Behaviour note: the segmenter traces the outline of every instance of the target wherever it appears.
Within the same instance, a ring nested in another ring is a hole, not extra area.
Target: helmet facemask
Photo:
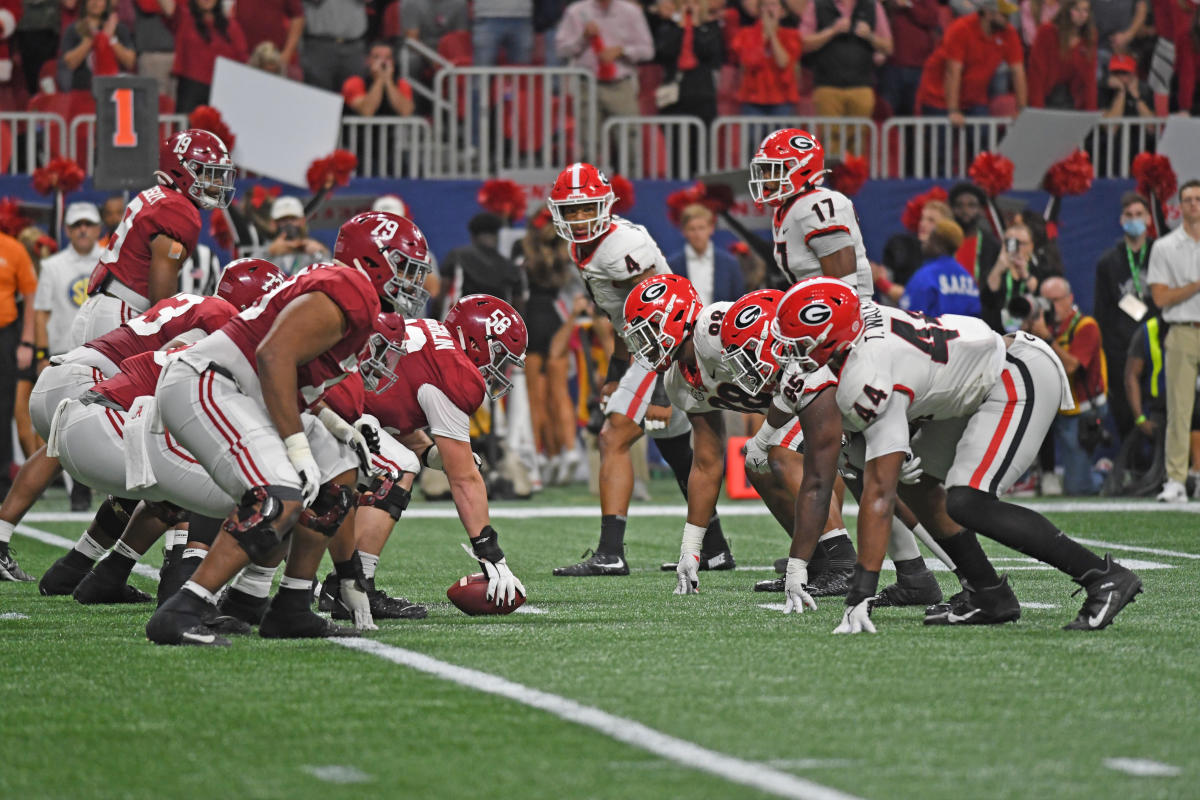
[[[423,310],[431,295],[424,287],[425,281],[431,270],[429,262],[415,260],[396,249],[389,249],[385,256],[394,273],[393,277],[388,280],[383,289],[385,295],[391,300],[396,312],[406,316],[416,316]]]
[[[375,393],[383,393],[393,385],[398,379],[397,367],[400,360],[406,353],[406,343],[392,340],[376,331],[369,338],[359,364],[359,370],[366,390]]]
[[[508,375],[511,370],[523,368],[524,364],[524,358],[513,354],[502,342],[492,339],[490,343],[490,361],[487,365],[480,367],[480,371],[487,385],[490,397],[494,400],[500,399],[511,390],[513,384]]]
[[[599,237],[607,230],[611,220],[610,210],[615,198],[612,194],[599,198],[579,198],[562,201],[550,200],[548,202],[556,231],[560,237],[570,242],[589,242]],[[577,207],[591,205],[594,210],[593,216],[569,221],[565,217],[566,212]],[[575,226],[587,226],[581,231]]]
[[[664,330],[669,310],[660,310],[651,311],[646,317],[640,317],[627,323],[622,333],[628,350],[636,362],[652,371],[658,371],[668,367],[682,342]]]
[[[764,345],[764,337],[760,336],[748,342],[743,346],[730,349],[723,352],[722,359],[726,367],[731,372],[734,384],[752,396],[761,393],[776,373],[777,367],[764,360],[761,355]]]
[[[206,209],[228,208],[235,194],[235,185],[236,169],[230,164],[201,163],[195,160],[184,160],[183,167],[192,176],[192,182],[187,192],[199,206]]]

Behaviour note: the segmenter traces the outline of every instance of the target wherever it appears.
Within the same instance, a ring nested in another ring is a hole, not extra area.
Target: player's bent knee
[[[223,529],[233,537],[252,560],[265,559],[279,546],[299,515],[298,510],[285,510],[285,503],[299,503],[301,496],[297,488],[282,486],[267,486],[250,489],[243,495],[235,512],[223,525]]]
[[[397,481],[385,476],[377,476],[365,492],[361,493],[358,498],[358,506],[373,507],[387,512],[397,522],[407,508],[411,499],[411,492],[402,487]]]
[[[980,522],[985,522],[987,517],[995,512],[992,508],[995,498],[986,492],[967,486],[955,486],[948,489],[946,495],[946,512],[954,521],[971,529],[978,529]]]
[[[601,451],[614,451],[627,450],[637,439],[641,434],[641,428],[630,418],[622,414],[610,414],[607,419],[598,437],[598,446]]]
[[[340,483],[328,482],[321,486],[318,495],[309,508],[305,509],[300,516],[300,524],[327,537],[331,537],[335,534],[357,499],[356,494],[350,487]]]

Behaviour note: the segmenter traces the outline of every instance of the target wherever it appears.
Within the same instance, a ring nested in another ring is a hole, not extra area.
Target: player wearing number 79
[[[844,282],[815,277],[792,287],[781,301],[776,338],[786,346],[784,355],[812,371],[828,365],[837,377],[836,399],[846,431],[861,432],[865,440],[864,485],[858,520],[858,557],[843,618],[835,633],[875,632],[869,613],[889,535],[898,492],[954,561],[964,589],[945,603],[927,608],[925,624],[994,624],[1017,620],[1021,609],[1006,579],[998,576],[975,537],[975,531],[1065,572],[1087,592],[1083,607],[1067,630],[1103,629],[1143,588],[1135,573],[1079,545],[1037,512],[998,499],[1031,464],[1060,407],[1073,406],[1068,378],[1053,351],[1041,340],[1024,332],[1001,337],[978,319],[953,315],[931,318],[862,301]],[[910,447],[924,472],[915,483],[897,486]],[[910,426],[920,427],[910,440]]]

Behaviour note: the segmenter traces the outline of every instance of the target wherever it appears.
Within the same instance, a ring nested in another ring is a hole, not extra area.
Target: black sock
[[[956,486],[947,492],[947,511],[953,519],[1004,545],[1052,566],[1076,579],[1093,569],[1104,569],[1104,560],[1063,533],[1046,518],[1032,509],[1004,502],[989,493],[968,487]]]
[[[86,571],[91,569],[95,562],[82,553],[77,550],[71,549],[64,558],[64,564],[76,569]]]
[[[136,562],[135,560],[113,551],[95,565],[94,571],[114,581],[126,582]]]
[[[214,542],[224,520],[200,515],[192,512],[189,517],[188,541],[205,544],[211,547]]]
[[[710,557],[729,550],[729,545],[723,533],[720,518],[714,515],[710,521],[703,538],[701,547],[702,555]]]
[[[598,554],[624,556],[623,542],[626,525],[626,517],[621,515],[602,515],[600,541],[596,552]]]
[[[996,585],[1001,580],[980,546],[974,533],[966,529],[948,538],[937,541],[955,563],[960,581],[968,581],[974,588],[979,589]]]
[[[654,440],[658,450],[673,472],[684,498],[687,499],[687,488],[692,462],[691,434],[688,433],[673,437]]]
[[[280,588],[271,602],[271,609],[283,612],[297,612],[309,609],[312,597],[311,589],[294,589]]]
[[[840,535],[822,540],[818,549],[823,549],[826,556],[829,560],[829,566],[836,568],[848,568],[853,566],[857,559],[857,554],[848,534],[840,534]]]
[[[898,575],[907,575],[922,574],[928,570],[923,557],[916,558],[907,560],[895,561],[894,564]]]

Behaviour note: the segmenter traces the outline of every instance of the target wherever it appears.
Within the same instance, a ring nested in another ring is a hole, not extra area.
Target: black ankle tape
[[[846,606],[856,606],[864,600],[877,594],[878,590],[879,572],[865,570],[862,565],[856,563],[849,583],[850,587],[846,600]]]

